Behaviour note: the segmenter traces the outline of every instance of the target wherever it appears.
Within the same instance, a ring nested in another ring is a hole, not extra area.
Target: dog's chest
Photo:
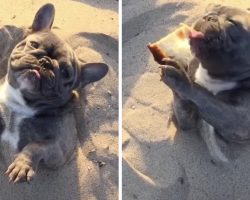
[[[7,81],[4,82],[4,83],[0,85],[0,115],[0,119],[3,124],[1,127],[1,142],[3,143],[7,143],[12,149],[16,150],[18,148],[19,138],[20,140],[19,128],[21,123],[24,118],[26,118],[34,113],[34,111],[27,106],[19,90],[14,88],[9,85]]]
[[[195,73],[195,82],[205,88],[211,92],[215,95],[218,93],[223,91],[232,89],[236,87],[237,85],[237,83],[232,81],[226,81],[218,79],[215,79],[210,76],[209,75],[206,69],[204,69],[200,64],[199,66]]]
[[[18,147],[18,145],[20,137],[19,131],[19,127],[23,119],[25,118],[24,115],[18,114],[14,112],[10,112],[7,108],[5,108],[2,114],[3,119],[4,123],[4,128],[1,135],[1,140],[3,143],[7,143],[12,149],[16,150]]]

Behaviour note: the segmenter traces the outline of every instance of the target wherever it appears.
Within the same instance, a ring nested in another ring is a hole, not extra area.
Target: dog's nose
[[[47,69],[53,70],[54,66],[53,68],[53,62],[49,57],[45,56],[39,60],[39,62],[40,66],[41,66]]]
[[[213,14],[209,14],[205,16],[204,15],[203,19],[210,22],[217,22],[218,20],[218,19],[217,15]]]

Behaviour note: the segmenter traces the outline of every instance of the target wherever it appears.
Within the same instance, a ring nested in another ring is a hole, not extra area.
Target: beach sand
[[[110,67],[109,72],[105,78],[98,82],[87,86],[85,90],[81,92],[82,99],[77,105],[73,113],[70,113],[64,117],[64,122],[62,126],[67,131],[72,131],[72,136],[77,135],[78,139],[75,155],[65,166],[56,171],[50,171],[41,168],[34,180],[31,184],[23,183],[14,185],[8,182],[8,178],[3,175],[8,163],[1,162],[0,167],[0,200],[7,200],[93,200],[114,200],[118,198],[118,91],[118,2],[114,0],[104,0],[94,1],[90,0],[72,1],[53,0],[53,1],[33,0],[18,1],[12,0],[8,1],[0,0],[0,26],[1,24],[0,35],[0,47],[2,50],[0,57],[1,67],[0,71],[1,77],[6,71],[6,62],[11,49],[22,33],[19,29],[15,29],[15,27],[30,26],[35,14],[39,7],[46,3],[50,2],[54,4],[56,12],[53,30],[68,41],[83,61],[90,62],[106,62]],[[3,29],[4,25],[9,25],[10,35]]]
[[[221,200],[225,199],[230,200],[246,200],[250,199],[250,190],[249,186],[250,176],[250,144],[242,147],[236,146],[232,146],[233,156],[228,164],[224,166],[219,166],[211,162],[211,158],[205,145],[198,134],[190,132],[176,132],[174,127],[167,131],[167,124],[172,96],[171,92],[160,80],[160,70],[146,46],[149,42],[153,42],[158,40],[176,28],[182,22],[191,25],[204,11],[206,6],[210,3],[218,3],[236,6],[244,8],[250,7],[250,0],[219,0],[215,2],[211,0],[189,0],[181,1],[159,0],[155,1],[149,0],[140,0],[136,1],[128,0],[123,0],[123,82],[123,200],[130,200],[134,199],[143,200]]]

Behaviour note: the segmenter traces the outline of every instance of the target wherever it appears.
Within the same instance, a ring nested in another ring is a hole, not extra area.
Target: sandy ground
[[[25,183],[14,185],[8,183],[8,178],[2,175],[6,168],[8,163],[0,162],[0,199],[3,200],[58,200],[113,200],[118,199],[118,124],[117,120],[118,116],[118,55],[117,51],[118,47],[118,2],[114,0],[102,0],[94,1],[90,0],[72,1],[53,0],[53,1],[33,0],[18,1],[12,0],[8,1],[0,0],[0,25],[13,25],[16,27],[31,25],[34,15],[40,6],[48,2],[54,3],[56,10],[55,22],[53,30],[69,41],[72,46],[81,59],[87,62],[105,62],[110,66],[110,70],[107,76],[99,82],[86,87],[85,91],[82,91],[82,99],[76,107],[75,111],[65,116],[62,128],[66,131],[71,131],[73,135],[78,135],[78,142],[75,154],[71,161],[58,171],[50,171],[41,169],[33,182],[29,185]],[[1,41],[0,44],[1,51],[0,56],[1,67],[0,71],[1,77],[6,70],[6,60],[10,52],[21,33],[13,27],[10,30],[12,40],[2,39],[10,37],[1,27],[0,32]]]
[[[250,146],[240,147],[233,147],[234,156],[228,165],[224,166],[217,166],[212,163],[207,149],[199,136],[194,133],[175,133],[174,129],[167,131],[167,122],[172,96],[170,91],[160,80],[158,65],[154,61],[146,46],[149,42],[156,41],[177,27],[180,22],[191,24],[197,16],[201,15],[208,3],[215,2],[211,0],[191,0],[181,1],[159,0],[155,1],[149,0],[123,0],[123,104],[123,200],[130,200],[134,199],[145,200],[219,200],[227,199],[230,200],[249,200],[250,196],[250,190],[249,186],[250,178]],[[250,7],[250,0],[218,0],[216,3],[228,4],[245,8]],[[168,139],[169,134],[173,136],[174,140]]]

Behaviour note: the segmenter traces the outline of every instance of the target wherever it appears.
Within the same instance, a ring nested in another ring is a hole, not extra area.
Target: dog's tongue
[[[191,30],[189,33],[189,38],[192,39],[203,39],[204,38],[204,34],[202,32],[194,30]]]
[[[35,73],[38,78],[40,79],[41,78],[39,72],[37,70],[32,70],[34,74]]]
[[[29,71],[29,73],[33,73],[39,80],[41,78],[39,72],[36,70],[33,69]]]

